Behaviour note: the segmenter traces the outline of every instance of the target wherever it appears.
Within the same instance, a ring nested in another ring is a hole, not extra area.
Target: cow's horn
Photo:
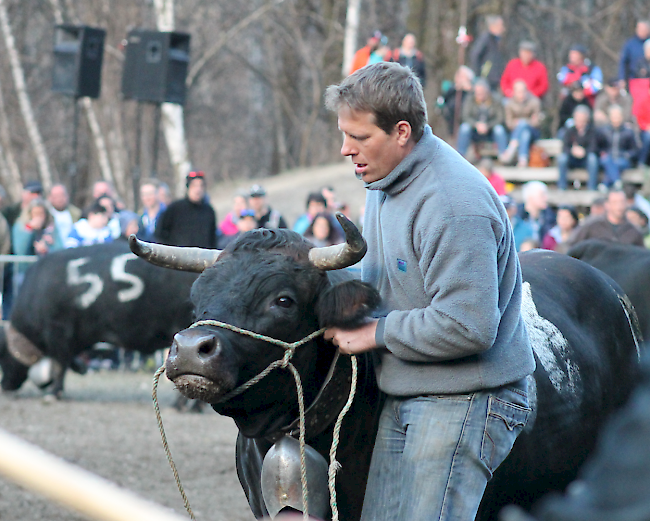
[[[129,238],[129,245],[133,253],[154,265],[177,270],[199,273],[203,272],[206,268],[214,264],[222,250],[207,249],[192,247],[181,247],[164,245],[140,241],[133,233]]]
[[[333,270],[346,268],[356,263],[362,259],[367,250],[367,245],[359,230],[350,220],[338,211],[335,216],[343,228],[345,234],[346,242],[341,244],[326,247],[316,248],[312,248],[309,252],[309,258],[311,263],[316,267],[323,270]]]

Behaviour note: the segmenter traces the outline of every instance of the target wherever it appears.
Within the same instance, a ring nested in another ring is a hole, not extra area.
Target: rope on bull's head
[[[190,328],[206,325],[224,328],[260,340],[282,347],[285,351],[283,358],[275,361],[257,375],[221,398],[218,403],[224,402],[242,393],[260,381],[274,369],[278,368],[289,369],[293,376],[296,384],[299,412],[299,439],[301,470],[301,481],[304,511],[303,516],[304,521],[309,520],[308,509],[308,497],[305,454],[305,418],[304,395],[300,375],[291,361],[296,349],[300,346],[323,334],[326,328],[322,328],[295,342],[289,343],[218,321],[212,320],[201,320],[191,325]],[[356,357],[352,356],[352,378],[350,394],[347,402],[339,414],[335,425],[330,453],[330,462],[328,470],[328,484],[333,521],[338,521],[338,512],[335,485],[335,477],[340,465],[336,460],[341,425],[344,417],[351,407],[355,394],[357,379],[357,364]],[[153,393],[154,407],[165,451],[187,511],[191,519],[195,519],[183,488],[167,442],[157,399],[157,387],[160,376],[165,370],[164,365],[159,368],[154,377]]]

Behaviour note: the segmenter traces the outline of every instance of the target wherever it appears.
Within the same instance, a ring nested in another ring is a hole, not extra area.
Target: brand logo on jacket
[[[403,272],[407,272],[407,262],[403,260],[398,258],[397,261],[397,266],[398,270]]]

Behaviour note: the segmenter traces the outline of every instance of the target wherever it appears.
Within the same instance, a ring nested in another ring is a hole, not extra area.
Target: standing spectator
[[[388,38],[382,35],[377,45],[372,47],[370,55],[367,64],[379,63],[383,61],[391,61],[391,51],[388,45]]]
[[[317,247],[323,247],[341,243],[345,240],[334,225],[334,218],[329,212],[319,212],[314,218],[303,235]]]
[[[13,205],[8,206],[3,209],[3,214],[5,217],[10,228],[26,210],[29,205],[34,199],[41,198],[43,195],[43,188],[41,183],[37,181],[28,181],[23,184],[23,189],[21,193],[21,201]]]
[[[116,210],[116,201],[110,196],[106,194],[99,196],[96,200],[98,203],[105,207],[108,218],[109,219],[108,226],[111,231],[112,237],[113,239],[117,239],[121,234],[121,229],[119,219],[119,211]]]
[[[261,186],[256,184],[251,187],[249,195],[249,204],[252,210],[254,210],[258,224],[257,228],[286,228],[288,227],[285,220],[279,212],[270,208],[266,201],[266,190]]]
[[[567,186],[568,170],[574,168],[586,168],[588,173],[588,189],[593,190],[597,189],[599,164],[595,149],[595,131],[590,122],[591,112],[588,107],[580,105],[575,110],[573,116],[574,125],[567,129],[562,139],[563,143],[562,150],[557,160],[559,175],[557,187],[561,190],[566,190]]]
[[[491,93],[489,85],[486,80],[480,79],[475,82],[473,96],[469,96],[463,104],[462,117],[462,122],[459,128],[457,143],[457,150],[461,155],[466,156],[470,143],[480,141],[496,141],[499,155],[504,152],[508,144],[506,132],[503,124],[504,120],[503,105],[499,96]]]
[[[171,203],[159,219],[156,228],[156,235],[157,241],[163,244],[178,246],[189,246],[207,248],[216,248],[217,237],[216,232],[216,213],[205,198],[206,192],[206,183],[204,173],[200,171],[192,171],[186,177],[186,196]]]
[[[555,212],[548,206],[548,189],[546,184],[540,181],[529,181],[522,186],[522,196],[523,200],[518,209],[518,217],[530,225],[532,229],[532,233],[531,237],[540,245],[543,238],[546,234],[556,223]]]
[[[320,193],[309,193],[306,204],[306,213],[299,217],[293,227],[293,231],[302,235],[306,232],[316,215],[325,212],[327,208],[327,203],[325,197]]]
[[[513,95],[505,104],[505,122],[510,134],[510,141],[507,148],[501,155],[499,159],[504,164],[509,164],[517,155],[517,166],[521,168],[528,166],[530,146],[534,140],[539,138],[540,134],[539,127],[541,116],[541,104],[539,98],[528,91],[525,81],[517,80],[513,87]]]
[[[556,216],[557,224],[547,232],[542,241],[541,248],[551,250],[561,253],[567,253],[569,246],[568,242],[572,234],[574,229],[578,226],[579,220],[577,212],[573,206],[563,206],[558,208]]]
[[[642,56],[638,58],[634,64],[634,74],[635,78],[642,79],[646,79],[650,78],[650,38],[644,42],[642,48],[643,52]]]
[[[636,97],[634,104],[634,111],[640,134],[641,147],[638,159],[639,166],[641,166],[648,164],[650,157],[650,89],[646,88]]]
[[[381,31],[375,31],[368,39],[366,45],[358,50],[356,52],[353,58],[350,73],[351,74],[357,70],[367,65],[369,61],[372,52],[379,47],[382,36]]]
[[[500,81],[500,84],[503,95],[507,98],[513,96],[514,84],[517,80],[523,80],[531,93],[538,98],[542,98],[546,93],[548,89],[548,73],[544,64],[535,58],[536,48],[534,43],[530,41],[523,41],[519,44],[518,57],[509,61],[506,66]]]
[[[632,99],[625,89],[620,88],[619,81],[615,78],[610,78],[605,84],[604,89],[596,95],[593,118],[595,126],[601,126],[609,123],[608,111],[611,106],[616,105],[622,107],[624,118],[624,123],[632,125],[634,121],[632,110]]]
[[[66,187],[62,184],[56,184],[51,187],[48,195],[49,211],[53,218],[60,238],[63,240],[68,237],[74,223],[78,221],[81,217],[81,210],[70,203],[68,193]]]
[[[339,204],[334,187],[330,185],[320,187],[320,192],[326,200],[326,207],[328,211],[332,212],[336,209]]]
[[[588,52],[586,47],[580,44],[575,44],[570,47],[568,54],[568,63],[562,67],[557,76],[559,82],[565,89],[569,86],[575,82],[579,82],[583,87],[585,96],[589,102],[591,106],[597,93],[602,89],[603,79],[603,75],[602,70],[598,66],[591,63],[587,56]]]
[[[426,76],[425,63],[423,55],[416,47],[417,43],[416,38],[412,33],[408,33],[404,37],[400,48],[393,50],[392,60],[404,66],[411,68],[419,79],[423,88],[425,87],[426,81]]]
[[[477,77],[486,78],[491,89],[496,92],[499,87],[501,77],[504,70],[506,61],[502,51],[502,37],[505,32],[505,25],[502,17],[498,15],[488,15],[486,19],[487,31],[480,35],[475,42],[470,53],[470,60],[471,66]]]
[[[155,236],[156,224],[168,206],[160,201],[159,194],[159,182],[155,179],[145,179],[140,186],[140,199],[143,209],[142,213],[139,217],[139,225],[137,233],[138,238],[150,242],[155,241]]]
[[[618,77],[620,81],[620,86],[623,88],[628,84],[630,79],[637,78],[635,67],[638,61],[643,58],[644,54],[643,47],[644,43],[650,36],[650,21],[646,20],[640,20],[636,22],[635,35],[628,39],[623,46],[619,60]]]
[[[577,227],[569,241],[571,245],[590,239],[606,240],[626,244],[632,244],[644,247],[643,234],[625,219],[625,215],[627,204],[625,193],[621,190],[615,189],[609,191],[605,204],[605,211],[603,215],[595,216],[585,220],[582,224]]]
[[[442,110],[443,116],[447,122],[449,135],[454,135],[456,118],[461,119],[461,109],[466,98],[472,93],[475,76],[474,72],[468,67],[464,65],[458,68],[454,76],[454,84],[444,94],[442,100],[443,105]]]
[[[362,280],[377,288],[383,300],[379,317],[353,330],[330,328],[323,335],[345,354],[371,353],[378,359],[377,380],[386,397],[372,455],[361,519],[374,521],[439,520],[474,520],[490,475],[507,456],[528,418],[527,376],[534,370],[535,362],[521,312],[521,273],[505,208],[480,174],[446,143],[432,134],[420,83],[411,70],[394,63],[371,65],[326,90],[326,106],[338,113],[338,125],[343,134],[342,154],[350,157],[367,189],[364,236],[369,248],[362,262]],[[495,422],[488,420],[489,403],[501,403],[507,420]],[[489,435],[490,462],[485,461],[481,443]]]
[[[498,173],[494,171],[492,159],[486,157],[481,159],[476,167],[487,179],[495,190],[498,196],[503,196],[506,194],[506,182]]]
[[[158,197],[161,203],[168,207],[171,203],[173,201],[171,191],[167,183],[159,182],[158,193]]]
[[[257,220],[254,211],[245,207],[244,209],[240,210],[235,225],[238,231],[234,234],[226,235],[222,236],[219,243],[219,249],[224,249],[229,244],[237,239],[241,235],[246,232],[257,228]]]
[[[569,86],[569,95],[563,98],[559,108],[558,121],[559,121],[557,137],[562,139],[566,130],[574,124],[572,117],[575,111],[578,106],[584,106],[589,110],[590,118],[591,120],[591,106],[584,93],[584,88],[580,82],[575,82]]]
[[[233,195],[232,210],[226,214],[225,218],[220,222],[218,229],[222,237],[229,237],[237,234],[239,230],[238,231],[237,223],[243,210],[248,209],[248,194],[240,192]]]
[[[125,206],[119,197],[113,185],[107,181],[101,180],[93,183],[91,194],[94,200],[96,200],[103,196],[107,196],[111,198],[113,202],[113,209],[115,213],[125,209]],[[118,234],[114,238],[119,237],[119,226],[116,226],[114,231]]]
[[[610,187],[615,184],[620,184],[621,175],[623,171],[630,168],[636,161],[638,154],[637,142],[633,129],[624,125],[623,111],[620,106],[614,105],[609,108],[609,124],[596,129],[595,140],[595,150],[605,174],[604,185]]]
[[[69,248],[109,242],[113,240],[112,232],[108,226],[109,219],[107,211],[105,207],[96,200],[86,211],[86,217],[81,219],[74,224],[71,232],[64,242],[65,247]]]

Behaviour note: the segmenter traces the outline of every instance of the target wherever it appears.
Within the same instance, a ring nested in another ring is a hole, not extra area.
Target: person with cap
[[[10,206],[4,208],[2,213],[6,219],[9,226],[12,227],[26,209],[32,200],[39,198],[43,196],[43,185],[38,181],[28,181],[23,184],[23,189],[21,193],[21,201]]]
[[[616,105],[622,107],[624,118],[624,122],[630,125],[634,123],[634,119],[632,109],[633,104],[632,99],[625,89],[621,88],[617,78],[610,78],[605,84],[602,91],[598,93],[595,99],[593,117],[595,126],[605,125],[609,122],[608,115],[608,111],[611,106]]]
[[[256,184],[251,187],[249,194],[249,206],[255,213],[258,228],[267,228],[271,229],[276,228],[288,228],[285,220],[279,212],[269,207],[266,200],[266,190],[260,185]]]
[[[536,48],[534,43],[530,41],[523,41],[519,43],[518,57],[513,59],[508,62],[501,78],[500,84],[503,95],[507,98],[512,97],[513,93],[514,84],[516,80],[523,80],[526,84],[528,91],[538,98],[542,98],[546,93],[549,87],[547,70],[544,64],[535,58]]]
[[[171,203],[158,220],[156,227],[155,237],[158,243],[176,246],[186,246],[208,248],[216,248],[217,237],[216,228],[217,217],[213,208],[206,200],[206,185],[205,176],[202,171],[192,171],[186,177],[186,196]]]
[[[644,54],[643,46],[650,38],[650,20],[638,20],[635,29],[635,34],[625,42],[622,48],[619,61],[618,74],[619,86],[624,89],[629,83],[629,79],[639,78],[636,69],[637,62],[643,58]]]
[[[471,48],[470,55],[470,64],[477,77],[486,78],[490,86],[491,90],[496,91],[499,87],[500,82],[506,63],[502,48],[503,35],[506,29],[503,18],[499,15],[487,15],[486,20],[487,30],[478,37]]]
[[[597,93],[602,89],[603,83],[603,74],[601,69],[587,58],[588,50],[583,44],[573,44],[568,51],[568,63],[562,67],[557,76],[558,81],[563,87],[563,94],[566,95],[568,86],[576,82],[580,83],[584,89],[584,93],[591,106]]]

